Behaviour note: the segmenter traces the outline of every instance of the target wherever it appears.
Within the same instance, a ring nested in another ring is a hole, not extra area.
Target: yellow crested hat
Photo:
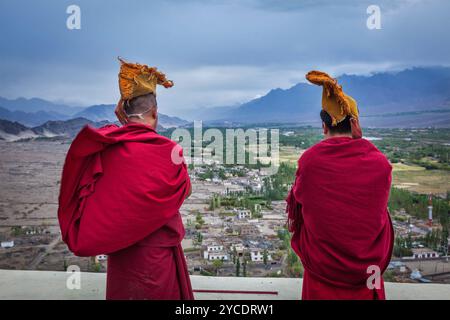
[[[119,87],[122,100],[129,100],[136,97],[151,93],[156,94],[156,86],[161,85],[166,88],[170,88],[174,85],[173,81],[167,79],[165,75],[157,70],[157,68],[139,64],[127,62],[120,58],[118,58],[121,64],[119,75]]]
[[[347,116],[358,119],[359,115],[357,104],[355,100],[350,96],[344,93],[341,86],[338,84],[336,79],[332,78],[326,73],[319,71],[311,71],[306,74],[307,80],[316,85],[323,86],[322,101],[322,108],[329,114],[332,119],[332,125],[335,126]]]

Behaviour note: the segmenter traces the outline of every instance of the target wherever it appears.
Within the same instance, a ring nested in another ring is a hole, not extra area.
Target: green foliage
[[[22,235],[24,231],[23,230],[20,226],[15,226],[11,228],[12,235],[14,236],[18,236]]]
[[[199,246],[200,245],[202,244],[203,240],[203,236],[201,232],[197,232],[194,238],[194,244]]]
[[[230,210],[236,208],[244,208],[250,210],[255,218],[263,216],[259,212],[255,210],[255,205],[258,205],[263,208],[269,208],[269,204],[264,197],[249,194],[243,195],[231,195],[224,197],[220,195],[215,194],[210,198],[209,205],[209,210],[214,210],[220,208],[224,208]]]
[[[201,275],[206,276],[213,276],[214,274],[206,270],[201,270],[200,273]]]
[[[448,229],[443,229],[442,231],[437,229],[433,229],[433,230],[425,235],[422,240],[424,244],[428,247],[433,249],[434,250],[439,251],[445,254],[447,249],[447,245],[448,233]]]
[[[244,257],[242,265],[243,267],[243,277],[247,277],[247,259]]]
[[[217,259],[213,261],[213,265],[217,276],[218,269],[220,269],[223,265],[223,261],[219,259]]]
[[[403,257],[412,256],[411,244],[411,240],[410,238],[404,239],[406,238],[396,237],[394,242],[393,255],[397,257]]]
[[[203,181],[209,179],[210,179],[210,180],[214,178],[214,173],[212,169],[208,168],[207,169],[205,172],[198,175],[198,179]]]
[[[267,265],[268,261],[268,252],[266,248],[263,252],[263,261],[264,265]]]
[[[99,263],[94,263],[93,268],[93,272],[100,272],[101,270],[101,264]]]
[[[237,250],[236,247],[233,247],[233,264],[236,264],[236,260],[238,256]]]
[[[196,216],[196,220],[197,224],[199,224],[201,227],[204,223],[204,221],[201,214],[199,212]]]
[[[296,167],[285,163],[281,163],[277,173],[264,179],[264,191],[265,199],[270,201],[275,200],[283,200],[286,198],[287,194],[295,179]]]
[[[420,219],[426,219],[428,215],[428,196],[393,187],[391,189],[388,205],[389,208],[392,213],[398,210],[403,209],[410,215]],[[448,225],[448,217],[449,207],[448,200],[435,197],[433,199],[433,214],[439,221],[443,227]]]
[[[296,253],[295,253],[291,247],[290,243],[291,237],[289,233],[286,229],[280,229],[282,230],[278,230],[278,236],[283,242],[283,247],[287,249],[287,259],[286,257],[287,264],[287,268],[288,276],[293,277],[301,277],[303,274],[303,267],[301,262],[299,258]]]
[[[395,282],[395,279],[393,271],[389,270],[386,270],[383,275],[383,280],[386,282]]]

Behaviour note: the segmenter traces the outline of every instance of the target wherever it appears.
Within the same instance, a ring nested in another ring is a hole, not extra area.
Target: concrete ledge
[[[19,299],[32,300],[39,299],[70,300],[100,300],[105,298],[106,274],[102,273],[81,273],[81,288],[77,290],[68,290],[66,284],[69,274],[64,272],[42,271],[0,270],[0,299],[14,300]],[[191,276],[192,285],[195,292],[195,298],[201,300],[298,300],[301,296],[302,279],[286,278],[251,278]],[[386,283],[387,298],[394,300],[407,300],[436,299],[443,300],[450,299],[450,285],[440,284],[416,284]]]

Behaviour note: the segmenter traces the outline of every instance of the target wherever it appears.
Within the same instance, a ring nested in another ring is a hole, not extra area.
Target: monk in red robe
[[[292,235],[291,246],[301,259],[304,269],[302,299],[385,299],[384,285],[382,275],[390,261],[393,245],[393,230],[387,206],[391,182],[391,165],[385,156],[369,141],[361,138],[362,134],[358,119],[358,110],[355,100],[344,93],[336,80],[321,72],[313,71],[307,74],[307,79],[312,83],[323,86],[322,108],[321,115],[325,139],[304,152],[298,162],[298,168],[294,185],[287,198],[288,225]]]
[[[122,98],[116,110],[117,115],[123,126],[110,125],[97,129],[88,126],[82,129],[73,142],[67,155],[62,175],[58,214],[63,239],[71,251],[80,256],[91,256],[107,253],[108,259],[106,299],[194,299],[181,241],[185,235],[179,209],[186,197],[190,196],[191,186],[186,165],[183,160],[180,148],[175,142],[156,133],[158,119],[155,92],[157,83],[169,87],[173,84],[154,68],[122,61],[119,81]]]

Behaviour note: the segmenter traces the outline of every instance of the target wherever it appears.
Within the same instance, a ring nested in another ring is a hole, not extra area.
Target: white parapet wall
[[[80,289],[68,289],[67,284],[70,274],[64,272],[40,271],[0,270],[0,300],[8,299],[12,300],[20,299],[89,300],[105,299],[106,273],[80,273]],[[190,276],[196,299],[201,300],[279,300],[298,300],[301,296],[302,279],[286,278],[255,278]],[[416,284],[386,283],[386,293],[388,299],[399,300],[430,299],[450,299],[450,285],[440,284]]]

